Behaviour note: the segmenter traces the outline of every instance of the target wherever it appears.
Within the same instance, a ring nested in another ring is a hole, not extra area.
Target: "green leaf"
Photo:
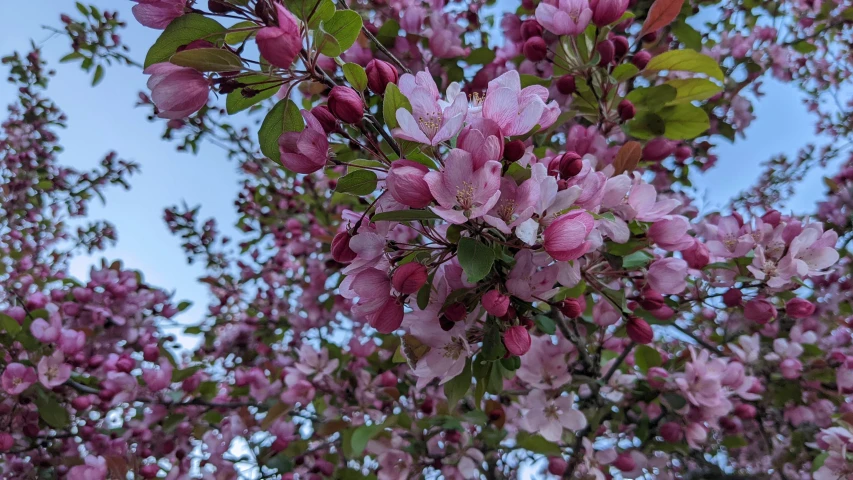
[[[241,70],[243,67],[240,57],[235,54],[223,49],[213,48],[200,48],[196,49],[186,50],[174,54],[170,59],[171,64],[192,68],[201,72],[228,72]]]
[[[473,283],[478,282],[487,276],[491,270],[495,257],[494,252],[490,247],[472,238],[467,237],[460,239],[457,248],[457,254],[460,265],[467,276],[467,281]]]
[[[625,128],[631,136],[640,139],[647,140],[664,134],[666,127],[666,123],[658,114],[650,112],[641,112],[637,117],[625,124]]]
[[[665,128],[664,137],[674,140],[683,140],[696,138],[706,132],[710,127],[710,122],[707,113],[702,109],[691,104],[687,103],[667,107],[657,113],[665,123]]]
[[[704,74],[721,81],[725,79],[722,71],[715,60],[694,50],[686,49],[681,50],[673,50],[665,52],[652,58],[644,70],[649,71],[659,71],[663,70],[672,71],[684,71]]]
[[[373,171],[360,169],[352,172],[339,179],[336,187],[335,192],[340,193],[348,193],[358,196],[371,194],[376,189],[377,181],[377,176]]]
[[[92,81],[92,86],[95,86],[99,84],[103,79],[105,71],[102,65],[98,65],[95,70]]]
[[[357,90],[362,91],[367,88],[367,78],[365,70],[360,65],[353,63],[347,63],[342,67],[346,80]]]
[[[400,26],[398,22],[392,18],[393,19],[386,20],[379,29],[375,36],[383,45],[388,46],[392,45],[395,40],[398,36]]]
[[[279,90],[276,84],[277,78],[263,75],[250,75],[252,76],[240,77],[239,81],[247,86],[235,90],[229,93],[226,98],[226,110],[229,115],[237,113],[273,96]]]
[[[665,393],[662,395],[664,399],[674,410],[678,410],[682,408],[687,405],[687,401],[681,396],[677,394],[673,393]]]
[[[824,464],[826,460],[829,456],[829,452],[825,451],[820,454],[816,456],[812,463],[812,472],[815,472],[821,468]]]
[[[267,157],[277,162],[280,162],[280,152],[278,142],[280,136],[287,131],[302,131],[304,128],[304,122],[295,103],[291,100],[287,99],[283,99],[274,106],[267,115],[262,123],[258,136],[260,148],[263,154]]]
[[[401,222],[430,220],[439,219],[440,217],[429,210],[413,210],[388,211],[375,214],[371,218],[371,222],[386,221],[396,221]]]
[[[792,48],[796,51],[803,54],[808,54],[817,51],[818,47],[806,40],[802,40],[794,44]]]
[[[702,47],[702,35],[694,28],[685,22],[681,21],[678,21],[671,26],[671,30],[678,40],[688,48],[696,51],[700,51]]]
[[[383,114],[385,122],[389,128],[396,128],[398,125],[396,117],[396,113],[400,108],[404,108],[410,112],[413,110],[409,99],[404,96],[396,85],[389,82],[384,93],[383,108]]]
[[[651,255],[644,251],[637,251],[630,254],[626,255],[622,258],[622,268],[629,270],[637,269],[643,267],[649,263],[652,259]]]
[[[243,30],[241,29],[254,28],[259,28],[256,23],[249,21],[241,21],[228,28],[229,32],[225,34],[225,42],[229,45],[237,45],[244,42],[251,36],[255,34],[258,30]],[[232,31],[238,29],[241,31]]]
[[[662,359],[660,353],[654,348],[644,345],[639,345],[634,352],[635,363],[640,370],[645,373],[652,367],[659,367],[662,363]]]
[[[538,435],[522,432],[517,433],[516,440],[517,447],[539,454],[546,455],[561,455],[561,450],[558,445],[545,439]]]
[[[526,74],[521,74],[520,79],[522,88],[533,85],[549,86],[552,83],[550,78],[545,79],[534,75]]]
[[[146,55],[144,67],[148,67],[154,64],[168,61],[179,47],[186,45],[196,40],[203,39],[214,42],[224,35],[225,28],[214,20],[199,14],[190,13],[181,16],[172,21],[155,42]]]
[[[745,447],[749,444],[745,438],[741,435],[735,435],[731,436],[728,436],[723,439],[722,444],[725,448],[732,449]]]
[[[354,457],[361,456],[368,442],[382,431],[383,427],[380,425],[372,425],[370,426],[360,426],[354,430],[350,439],[350,447]]]
[[[470,65],[483,65],[491,63],[496,58],[496,54],[495,50],[490,48],[487,45],[479,48],[472,50],[468,56],[464,60]]]
[[[0,328],[6,331],[10,336],[15,337],[22,329],[21,325],[14,319],[10,316],[5,314],[0,313]]]
[[[662,107],[669,102],[675,99],[677,95],[677,91],[675,87],[665,84],[652,87],[644,88],[638,88],[631,91],[625,98],[630,101],[636,106],[649,111],[655,111]]]
[[[540,331],[549,335],[552,335],[556,333],[556,323],[552,318],[545,315],[538,315],[534,317],[534,322],[537,327]]]
[[[448,404],[451,409],[455,407],[459,400],[465,396],[472,383],[472,367],[471,360],[468,358],[461,373],[446,383],[444,385],[444,393],[448,400]]]
[[[70,421],[69,415],[65,407],[59,404],[52,394],[41,388],[38,388],[34,401],[37,407],[38,414],[45,423],[50,426],[57,429],[62,429],[69,425]]]
[[[675,98],[668,103],[672,104],[688,103],[696,100],[705,100],[713,96],[722,91],[722,87],[707,79],[701,78],[692,78],[688,79],[676,79],[668,81],[665,85],[669,85],[677,90],[677,94]]]
[[[621,64],[614,68],[612,75],[617,82],[621,82],[631,78],[635,76],[639,73],[639,69],[634,65],[630,63]]]
[[[432,286],[430,281],[429,281],[418,291],[416,300],[418,307],[422,310],[426,309],[429,304],[431,294],[431,290]]]
[[[330,19],[335,13],[335,4],[330,0],[284,0],[288,10],[294,14],[298,18],[306,23],[310,29],[316,28],[321,22]]]
[[[335,12],[333,16],[329,19],[321,22],[320,27],[321,31],[331,36],[336,40],[337,44],[327,42],[323,43],[321,52],[330,57],[337,57],[348,49],[355,43],[363,24],[362,18],[357,12],[350,10],[341,10]]]
[[[498,325],[493,320],[486,323],[483,340],[482,353],[482,359],[491,362],[498,360],[504,357],[506,351]]]

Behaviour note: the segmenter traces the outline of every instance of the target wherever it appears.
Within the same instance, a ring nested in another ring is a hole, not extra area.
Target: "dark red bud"
[[[337,234],[334,238],[331,245],[331,253],[334,260],[340,263],[351,263],[358,255],[351,249],[349,245],[351,238],[350,233],[345,231]]]
[[[626,121],[630,120],[634,118],[636,114],[636,109],[633,104],[633,103],[626,99],[624,99],[618,104],[617,111],[622,121]]]
[[[583,308],[582,304],[580,300],[575,298],[567,298],[561,302],[558,307],[563,315],[569,318],[577,318],[581,316],[583,312]]]
[[[572,178],[580,173],[583,167],[583,162],[581,156],[575,152],[567,152],[561,156],[559,162],[559,173],[561,178],[566,179]]]
[[[375,94],[380,95],[384,94],[386,88],[389,83],[397,84],[399,78],[399,74],[396,68],[388,62],[372,58],[365,68],[368,81],[368,88]]]
[[[351,124],[359,122],[363,117],[364,104],[359,94],[354,89],[344,86],[336,86],[329,92],[328,103],[328,107],[331,113],[342,122]]]
[[[596,49],[600,56],[599,66],[606,66],[610,64],[614,59],[615,55],[615,46],[611,40],[604,40],[597,45]]]
[[[638,69],[642,70],[646,67],[652,56],[648,51],[641,50],[632,57],[631,61]]]
[[[627,53],[629,49],[629,43],[626,37],[620,36],[615,36],[610,39],[614,45],[615,50],[614,54],[615,54],[614,58],[617,60],[621,60]]]
[[[427,269],[423,264],[412,262],[400,266],[394,273],[392,277],[392,286],[399,292],[405,294],[412,294],[417,292],[426,283],[428,275]]]
[[[338,127],[337,120],[334,115],[333,116],[326,105],[320,105],[311,109],[311,112],[321,125],[325,133],[329,134],[336,131]]]
[[[576,83],[575,79],[573,75],[563,75],[557,79],[556,86],[557,90],[562,94],[566,95],[570,95],[576,92]]]
[[[513,141],[507,142],[504,147],[504,158],[510,162],[514,162],[522,158],[524,154],[526,149],[523,140],[514,140]]]
[[[633,341],[640,344],[647,344],[652,341],[654,334],[650,325],[644,320],[638,317],[630,316],[627,322],[626,328],[629,338]]]
[[[533,37],[541,37],[543,33],[543,27],[535,20],[530,19],[523,22],[520,29],[523,40],[527,40]]]
[[[529,60],[533,62],[538,62],[544,60],[546,57],[548,52],[546,43],[542,37],[532,37],[525,41],[522,49],[524,56]]]

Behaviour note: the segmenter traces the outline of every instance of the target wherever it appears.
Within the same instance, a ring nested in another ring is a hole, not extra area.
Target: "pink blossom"
[[[447,221],[454,224],[460,224],[483,216],[497,203],[500,196],[501,164],[495,161],[488,161],[482,168],[475,170],[472,156],[463,150],[453,148],[446,159],[444,167],[440,172],[432,171],[426,174],[424,178],[428,185],[432,194],[440,206],[430,209]]]
[[[419,72],[414,76],[408,73],[401,76],[399,82],[400,91],[409,99],[412,106],[411,112],[404,108],[397,109],[396,118],[399,125],[393,132],[395,136],[402,139],[435,146],[455,136],[462,127],[468,111],[467,98],[463,92],[452,98],[448,98],[449,103],[439,100],[438,90],[432,77],[428,72]]]
[[[546,104],[549,95],[547,88],[539,85],[532,85],[522,89],[519,72],[512,70],[489,82],[482,109],[482,116],[495,122],[504,136],[514,136],[527,134],[537,125],[544,129],[549,127],[555,122],[560,111],[555,101]]]
[[[583,413],[575,409],[572,394],[551,398],[542,390],[534,389],[524,398],[523,409],[527,412],[522,421],[522,427],[529,432],[539,433],[545,439],[554,442],[560,442],[564,428],[576,432],[586,427],[587,422]]]
[[[61,320],[58,315],[49,315],[49,319],[36,318],[30,325],[30,330],[35,338],[44,343],[53,343],[59,341],[62,331],[62,327]]]
[[[434,12],[430,17],[430,29],[425,33],[429,41],[430,51],[438,58],[452,58],[466,55],[471,50],[462,47],[462,43],[464,28],[456,22],[448,18],[448,14],[439,12]]]
[[[106,460],[102,457],[86,456],[84,465],[78,465],[73,467],[69,470],[67,475],[69,480],[104,480],[107,478],[108,470]]]
[[[0,379],[0,384],[5,392],[10,395],[17,395],[23,392],[39,379],[38,378],[34,369],[19,363],[14,362],[7,365]]]
[[[320,170],[325,166],[329,156],[329,148],[328,137],[317,118],[310,111],[302,110],[300,112],[306,124],[304,129],[300,132],[284,132],[279,139],[279,146],[281,154],[281,162],[284,167],[296,173],[308,174]]]
[[[143,25],[150,28],[159,29],[164,29],[176,18],[182,16],[185,12],[186,0],[133,0],[138,3],[132,8],[132,12],[135,18]]]
[[[41,384],[48,388],[53,388],[63,384],[70,378],[71,372],[71,366],[64,362],[65,358],[61,351],[55,351],[52,355],[42,357],[37,366],[38,377]]]
[[[159,117],[170,119],[182,119],[196,112],[206,105],[208,99],[210,86],[209,82],[205,75],[191,68],[178,66],[167,62],[151,65],[142,72],[151,76],[146,84],[152,93],[151,98],[157,108]]]
[[[485,221],[505,234],[510,234],[512,230],[533,216],[535,206],[539,199],[539,184],[533,179],[526,180],[519,186],[512,177],[505,176],[501,178],[500,189],[500,197],[497,203],[484,217]]]
[[[834,247],[839,237],[834,230],[822,231],[822,227],[810,225],[792,240],[786,257],[781,261],[780,265],[790,262],[796,275],[803,277],[825,273],[824,270],[836,263],[839,258],[839,253]]]
[[[138,382],[134,377],[126,373],[111,371],[106,373],[106,378],[102,383],[102,389],[107,391],[113,394],[112,400],[109,404],[113,406],[123,403],[135,400],[138,388]]]
[[[574,260],[581,257],[590,247],[587,237],[591,232],[594,226],[594,218],[588,212],[581,210],[574,210],[559,217],[546,228],[543,234],[544,238],[543,246],[550,256],[557,260],[562,261]]]
[[[73,354],[79,352],[85,346],[86,336],[84,332],[70,329],[65,329],[63,328],[60,333],[59,344],[60,350],[65,354]]]
[[[736,218],[732,216],[728,216],[720,219],[717,225],[708,225],[709,230],[708,235],[710,239],[706,244],[712,254],[725,258],[737,258],[746,255],[752,248],[754,244],[754,239],[738,222]]]
[[[592,18],[593,12],[587,0],[547,0],[540,3],[537,7],[535,13],[537,21],[549,31],[557,35],[567,35],[576,36],[584,31]]]
[[[551,259],[547,254],[535,255],[530,249],[521,249],[515,256],[515,263],[507,279],[506,285],[510,294],[523,300],[530,301],[537,299],[547,299],[553,296],[559,290],[553,287],[559,273],[559,268],[555,265],[539,268],[544,264],[550,263]]]
[[[170,362],[165,358],[161,358],[159,362],[159,368],[145,368],[142,373],[142,377],[148,387],[151,391],[156,392],[166,389],[172,384],[172,378],[173,368]]]
[[[692,236],[687,233],[690,229],[690,225],[686,217],[680,216],[672,216],[653,223],[648,230],[649,237],[661,248],[670,251],[678,251],[688,249],[693,246],[694,240]]]
[[[681,203],[677,200],[673,199],[657,200],[657,193],[655,187],[651,185],[643,183],[637,183],[632,187],[628,196],[627,205],[622,207],[620,210],[626,220],[634,219],[646,222],[655,222],[662,219]]]
[[[489,314],[500,317],[506,315],[510,302],[509,296],[502,294],[498,289],[493,289],[482,295],[481,302],[484,308]]]
[[[293,15],[280,3],[275,3],[278,25],[261,28],[256,35],[257,46],[262,56],[271,64],[281,68],[289,68],[298,54],[302,46],[302,40],[297,22]]]
[[[546,390],[557,389],[570,382],[572,377],[568,367],[571,363],[568,359],[574,348],[567,340],[560,336],[557,337],[556,345],[548,335],[532,336],[531,348],[522,357],[521,367],[517,371],[518,378],[534,388]]]
[[[386,184],[389,192],[395,200],[403,204],[412,208],[425,208],[433,201],[433,197],[428,185],[424,179],[429,170],[426,166],[420,163],[404,159],[393,161],[386,177]]]
[[[504,146],[503,135],[497,123],[489,119],[480,117],[475,117],[460,131],[457,141],[457,147],[470,153],[474,159],[475,167],[479,168],[484,165],[486,161],[493,160],[499,161],[503,157]]]
[[[647,279],[652,288],[664,294],[676,294],[680,293],[686,288],[687,264],[683,259],[670,257],[657,260],[648,267],[648,272]]]

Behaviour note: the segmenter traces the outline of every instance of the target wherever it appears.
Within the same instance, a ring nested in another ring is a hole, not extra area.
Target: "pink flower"
[[[59,346],[61,351],[65,354],[73,354],[78,352],[83,349],[86,340],[86,336],[84,332],[71,329],[62,329],[59,340]]]
[[[142,72],[151,76],[146,84],[152,92],[151,98],[157,108],[159,117],[170,119],[182,119],[196,112],[206,105],[209,94],[210,84],[204,74],[191,68],[174,65],[168,62],[164,62],[151,65]]]
[[[709,238],[716,238],[705,243],[712,254],[725,258],[737,258],[746,255],[752,248],[754,244],[754,239],[740,224],[734,216],[722,217],[716,226],[712,225],[708,225],[709,232],[708,233]]]
[[[807,318],[814,314],[816,308],[814,304],[807,300],[799,298],[793,298],[786,303],[785,308],[786,314],[791,317],[801,319]]]
[[[586,427],[587,422],[583,413],[575,409],[573,405],[573,394],[551,398],[543,391],[535,389],[524,398],[523,407],[526,414],[521,421],[521,427],[530,432],[538,433],[544,438],[552,442],[561,442],[564,427],[575,432]]]
[[[549,31],[557,35],[567,35],[576,36],[583,32],[586,28],[593,16],[593,12],[587,0],[547,0],[539,4],[536,9],[535,14],[537,21]]]
[[[71,366],[64,362],[64,356],[61,351],[55,351],[52,355],[42,357],[37,366],[39,382],[49,389],[61,385],[69,379],[71,374]]]
[[[651,185],[643,183],[638,183],[633,186],[628,196],[627,206],[622,207],[625,211],[625,219],[628,220],[634,219],[646,222],[655,222],[661,220],[675,208],[680,205],[680,201],[673,199],[657,200],[657,193],[655,187]]]
[[[620,19],[628,8],[629,0],[590,0],[590,6],[593,11],[592,19],[595,24],[600,27],[606,26]]]
[[[102,389],[114,394],[110,403],[111,407],[119,404],[135,400],[139,385],[135,377],[129,374],[115,371],[108,371],[106,377],[102,384]]]
[[[182,16],[185,12],[186,0],[133,0],[139,3],[132,8],[132,12],[135,18],[143,25],[150,28],[159,29],[164,29],[176,18]]]
[[[53,343],[59,341],[62,330],[61,320],[58,315],[49,315],[49,323],[45,319],[39,318],[35,319],[30,326],[30,330],[35,338],[44,343]]]
[[[517,185],[516,181],[510,176],[501,177],[500,192],[500,197],[497,203],[484,217],[484,221],[506,234],[510,234],[513,229],[532,217],[539,198],[539,185],[533,178],[524,181],[521,185]]]
[[[388,190],[394,199],[403,204],[410,207],[419,209],[424,208],[432,202],[433,198],[428,185],[424,179],[429,170],[426,166],[420,163],[404,159],[400,159],[392,162],[386,178],[386,183]]]
[[[764,298],[756,298],[747,302],[744,307],[744,316],[749,320],[751,320],[764,325],[777,316],[777,311],[774,305],[768,300]]]
[[[688,264],[690,268],[698,269],[702,269],[710,263],[710,253],[707,247],[700,241],[694,239],[693,245],[685,250],[681,251],[682,256]]]
[[[404,308],[400,299],[396,297],[388,296],[379,309],[375,312],[366,316],[371,327],[384,334],[389,334],[400,327],[402,323],[404,315]]]
[[[327,136],[320,123],[311,112],[302,109],[301,114],[306,123],[305,129],[300,132],[284,132],[279,139],[279,146],[281,154],[281,162],[285,168],[296,173],[312,173],[323,168],[328,160],[329,145]]]
[[[514,69],[489,82],[482,109],[482,116],[495,122],[504,136],[514,136],[527,134],[537,125],[544,129],[552,125],[556,120],[560,112],[559,106],[553,101],[546,104],[548,97],[548,89],[538,84],[522,88],[519,73]]]
[[[270,26],[262,28],[256,33],[256,42],[261,55],[271,64],[281,68],[289,68],[298,54],[302,46],[302,41],[297,22],[293,15],[280,3],[276,3],[278,26]]]
[[[670,251],[678,251],[688,249],[693,246],[694,240],[692,236],[687,233],[690,229],[690,225],[686,217],[680,216],[673,216],[663,219],[652,224],[648,231],[649,237],[661,248]]]
[[[440,172],[432,171],[426,174],[424,178],[428,185],[432,194],[440,206],[430,209],[447,221],[454,224],[462,224],[469,220],[481,217],[487,213],[497,202],[501,194],[499,190],[501,175],[501,163],[494,161],[488,161],[482,168],[475,170],[472,156],[463,150],[453,148],[446,159],[444,168]]]
[[[821,226],[814,226],[810,225],[792,240],[786,257],[780,261],[780,265],[790,262],[796,274],[802,277],[824,273],[824,270],[836,263],[839,258],[839,252],[834,248],[838,238],[837,232],[831,230],[824,232]]]
[[[448,98],[451,103],[440,101],[437,87],[431,75],[427,72],[418,72],[416,76],[405,74],[400,77],[399,84],[400,90],[409,100],[412,106],[412,113],[402,107],[396,111],[396,118],[399,125],[393,132],[395,136],[402,139],[435,146],[455,136],[462,127],[468,111],[467,96],[461,92],[452,99]]]
[[[506,315],[507,313],[510,302],[509,296],[502,294],[498,289],[493,289],[482,295],[481,302],[484,308],[489,314],[500,317]]]
[[[415,262],[411,262],[403,265],[395,270],[391,280],[392,285],[396,291],[405,294],[414,294],[423,287],[427,280],[428,276],[427,268],[422,264]]]
[[[17,395],[21,393],[31,386],[37,379],[36,371],[32,368],[16,362],[7,365],[0,379],[0,384],[5,392],[10,395]]]
[[[524,355],[530,350],[531,344],[531,336],[525,327],[520,325],[509,327],[504,333],[503,338],[503,342],[508,352],[513,355],[518,356]]]
[[[508,292],[514,296],[526,301],[534,301],[536,296],[539,299],[547,299],[553,296],[559,290],[553,287],[559,275],[559,267],[555,265],[550,265],[541,269],[542,264],[550,263],[551,259],[547,254],[543,253],[536,255],[529,249],[521,249],[515,256],[515,264],[509,274],[506,284]]]
[[[586,240],[594,226],[594,218],[588,212],[581,210],[574,210],[559,217],[548,226],[543,233],[544,239],[543,248],[553,258],[560,261],[574,260],[581,257],[590,248],[590,243]]]
[[[687,286],[685,278],[687,274],[688,265],[683,259],[668,257],[656,261],[651,264],[648,269],[647,281],[652,288],[663,294],[677,294],[682,292]]]
[[[495,160],[499,161],[503,156],[504,146],[503,135],[497,123],[489,119],[480,117],[476,117],[460,131],[457,141],[457,147],[470,153],[474,157],[475,168],[480,168],[489,160]]]
[[[142,377],[148,387],[151,391],[156,392],[166,389],[172,384],[172,378],[173,368],[170,362],[166,358],[161,358],[159,362],[159,368],[145,368],[142,373]]]
[[[430,29],[426,34],[429,39],[430,50],[435,57],[440,58],[452,58],[466,55],[471,50],[462,47],[462,41],[464,34],[464,28],[455,22],[450,20],[447,15],[439,12],[435,12],[430,17]]]

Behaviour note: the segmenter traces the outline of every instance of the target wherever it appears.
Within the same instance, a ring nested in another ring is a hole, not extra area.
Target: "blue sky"
[[[45,59],[58,71],[48,93],[68,116],[68,128],[59,133],[65,150],[60,155],[60,162],[81,168],[94,167],[110,149],[142,165],[142,173],[132,178],[130,191],[109,190],[107,206],[95,204],[90,216],[110,220],[116,225],[119,238],[118,245],[92,258],[82,257],[75,260],[71,273],[84,278],[89,266],[103,256],[110,260],[122,259],[126,266],[141,270],[149,283],[177,292],[177,298],[194,301],[194,307],[181,317],[183,321],[193,323],[201,321],[208,298],[206,289],[195,281],[204,273],[200,267],[187,264],[178,239],[170,234],[161,218],[164,207],[185,202],[191,205],[202,204],[201,218],[215,216],[222,231],[232,234],[236,217],[233,206],[238,180],[235,164],[226,160],[222,150],[206,144],[197,156],[176,152],[172,144],[159,140],[163,124],[146,121],[147,110],[135,107],[138,91],[145,89],[146,78],[137,68],[117,67],[109,69],[103,82],[96,88],[90,87],[90,76],[73,64],[60,65],[57,60],[68,52],[68,45],[62,37],[52,37],[41,25],[58,25],[60,12],[76,12],[71,0],[39,0],[8,3],[0,20],[0,54],[28,49],[30,38],[42,47]],[[760,172],[760,162],[778,153],[794,154],[800,146],[814,139],[813,118],[806,112],[797,91],[769,79],[765,87],[766,96],[756,105],[757,120],[748,128],[746,141],[719,147],[719,166],[695,180],[706,209],[725,205],[727,199],[750,185]],[[123,42],[131,47],[131,55],[140,61],[159,33],[136,23],[131,16],[131,0],[98,0],[89,2],[104,10],[117,8],[129,26],[123,34]],[[790,204],[795,211],[805,213],[814,210],[814,202],[822,197],[821,171],[810,174]],[[0,103],[6,105],[14,99],[15,92],[9,84],[0,84]]]

